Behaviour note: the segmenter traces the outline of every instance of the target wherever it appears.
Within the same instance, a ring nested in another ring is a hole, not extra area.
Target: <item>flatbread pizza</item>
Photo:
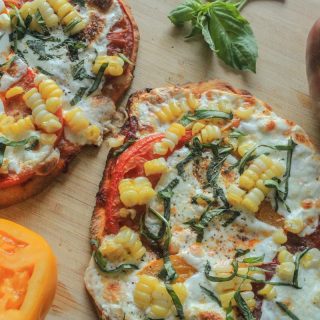
[[[110,140],[111,149],[99,190],[91,226],[92,259],[85,273],[85,283],[101,318],[110,320],[179,319],[221,320],[226,319],[318,319],[320,304],[320,251],[319,224],[320,202],[320,158],[303,129],[291,121],[281,118],[274,113],[269,105],[256,98],[246,91],[236,89],[220,80],[177,86],[143,90],[131,96],[127,109],[129,116],[120,133]]]
[[[41,191],[58,173],[62,171],[83,146],[88,145],[99,146],[107,133],[114,130],[124,116],[115,106],[131,84],[138,48],[139,35],[137,27],[130,10],[122,0],[92,0],[88,1],[46,0],[23,1],[9,0],[0,2],[0,49],[0,191],[0,207],[5,207],[25,199]]]

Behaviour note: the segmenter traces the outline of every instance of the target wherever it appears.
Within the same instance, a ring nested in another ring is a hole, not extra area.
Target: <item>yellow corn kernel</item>
[[[242,205],[248,210],[254,213],[258,211],[259,209],[259,207],[265,196],[264,195],[262,191],[257,188],[253,188],[244,198]]]
[[[0,30],[4,30],[6,31],[10,29],[11,24],[11,20],[8,14],[3,13],[3,14],[0,15]]]
[[[240,107],[236,110],[235,111],[235,115],[242,120],[247,120],[251,117],[254,112],[254,108],[252,107],[248,108]]]
[[[134,219],[136,215],[136,213],[137,213],[135,209],[133,209],[121,208],[119,211],[119,216],[123,218],[131,217],[129,218]]]
[[[192,134],[193,136],[199,133],[205,126],[206,125],[200,122],[196,122],[192,127]]]
[[[234,206],[236,206],[240,205],[246,192],[234,184],[233,184],[229,186],[229,187],[226,194],[228,202]]]
[[[271,300],[275,298],[276,298],[277,294],[276,288],[273,285],[267,284],[262,289],[258,291],[258,294],[265,296],[265,297],[267,300]]]
[[[301,263],[304,268],[319,268],[320,264],[320,253],[319,249],[313,248],[307,252],[301,259]]]
[[[276,270],[277,274],[281,279],[290,282],[288,281],[292,281],[293,276],[295,268],[295,264],[292,262],[284,262],[279,265],[278,265]]]
[[[16,86],[14,87],[13,87],[6,92],[5,97],[7,99],[9,99],[15,96],[20,95],[24,93],[24,89],[20,86]]]
[[[199,100],[194,96],[195,95],[191,93],[187,95],[186,98],[187,103],[191,110],[194,110],[198,108],[200,104]]]
[[[272,238],[275,243],[281,245],[287,242],[287,236],[283,229],[279,229],[277,230],[272,234]]]
[[[154,144],[153,150],[154,154],[162,155],[166,155],[169,149],[169,147],[165,144],[161,142],[158,142]]]
[[[167,172],[168,168],[166,161],[164,158],[160,158],[152,160],[151,160],[144,163],[144,169],[146,176],[157,174],[162,174],[166,172]]]
[[[117,77],[122,75],[124,70],[122,66],[118,64],[113,64],[115,65],[111,65],[107,67],[107,71],[110,76],[112,76]]]
[[[107,140],[110,147],[111,148],[116,148],[122,146],[124,144],[125,136],[119,136],[117,137],[112,137]]]
[[[54,145],[57,139],[57,136],[54,134],[50,134],[42,133],[40,134],[40,138],[39,140],[40,144],[45,145]]]
[[[175,134],[179,136],[180,137],[184,136],[186,131],[185,132],[185,127],[178,123],[174,123],[168,128],[167,132],[170,132]]]
[[[292,254],[288,251],[285,249],[281,250],[279,251],[281,252],[279,252],[277,257],[279,262],[281,263],[288,262],[294,262],[294,258]]]
[[[284,226],[287,231],[295,234],[299,234],[304,228],[304,223],[302,219],[302,218],[297,217],[295,218],[289,218],[285,220],[285,222]]]
[[[120,199],[123,204],[127,207],[132,207],[136,205],[137,205],[138,201],[138,196],[139,196],[138,192],[134,189],[130,189],[125,191],[120,194]]]
[[[51,112],[52,113],[56,113],[61,106],[62,103],[61,98],[56,97],[52,97],[48,99],[47,98],[45,105],[46,103],[46,107],[47,111]]]
[[[245,141],[247,142],[243,142],[239,144],[238,149],[239,150],[237,150],[241,157],[242,157],[250,150],[256,146],[256,144],[252,141]]]
[[[200,131],[199,140],[203,143],[209,143],[213,141],[221,138],[221,133],[220,128],[214,125],[208,125]]]
[[[64,114],[64,120],[65,118],[67,124],[73,132],[78,133],[85,129],[89,126],[89,122],[85,116],[83,112],[80,108],[74,108]]]
[[[231,106],[230,102],[226,101],[219,101],[217,105],[218,110],[226,113],[230,113],[232,110],[232,104]]]
[[[270,188],[266,187],[264,183],[264,180],[261,179],[257,180],[256,185],[256,187],[259,189],[266,195],[270,192]]]
[[[85,129],[84,134],[84,135],[88,141],[94,144],[99,142],[99,139],[101,135],[101,131],[100,128],[95,125],[91,125]]]

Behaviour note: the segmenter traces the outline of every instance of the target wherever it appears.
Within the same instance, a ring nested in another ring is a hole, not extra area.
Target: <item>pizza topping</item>
[[[173,123],[168,129],[165,134],[165,136],[162,140],[161,142],[158,142],[154,144],[154,148],[153,150],[155,154],[162,155],[166,155],[170,149],[170,151],[173,151],[176,146],[181,138],[186,134],[185,128],[181,125],[178,123]]]
[[[168,171],[168,167],[165,159],[163,158],[159,158],[157,159],[151,160],[144,163],[144,168],[146,176],[158,174],[162,174],[167,172]]]
[[[272,234],[272,238],[274,242],[280,245],[281,245],[287,242],[288,239],[286,233],[282,230],[284,229],[279,229],[277,230]]]
[[[103,241],[99,249],[103,256],[107,258],[110,262],[136,262],[141,260],[144,255],[146,251],[145,247],[142,244],[137,233],[127,227],[122,227],[117,235],[112,237],[106,237]]]
[[[143,205],[148,203],[152,197],[154,197],[155,193],[150,182],[147,178],[143,177],[139,177],[134,179],[122,179],[119,185],[120,198],[123,204],[127,207],[132,207],[138,205]]]
[[[134,300],[138,307],[147,311],[148,316],[155,319],[169,317],[174,311],[174,305],[178,313],[179,319],[184,319],[183,314],[182,307],[181,303],[183,303],[187,296],[187,292],[185,286],[182,284],[175,284],[171,285],[165,284],[154,277],[145,275],[141,275],[137,284],[134,291]]]
[[[104,74],[117,77],[117,76],[121,76],[123,73],[124,60],[122,59],[118,56],[97,56],[92,69],[93,73],[98,74],[98,73],[100,69],[103,64],[107,64],[107,66],[104,71]]]

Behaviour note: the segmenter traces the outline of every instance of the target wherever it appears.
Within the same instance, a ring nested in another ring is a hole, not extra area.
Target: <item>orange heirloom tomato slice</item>
[[[26,228],[7,220],[0,219],[0,320],[39,320],[44,319],[52,303],[55,293],[57,285],[57,267],[55,257],[50,247],[44,239],[39,235]]]

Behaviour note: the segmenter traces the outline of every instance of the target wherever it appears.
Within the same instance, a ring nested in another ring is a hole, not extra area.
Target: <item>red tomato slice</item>
[[[159,142],[164,136],[164,134],[157,133],[146,137],[139,140],[130,147],[116,159],[110,161],[105,175],[106,177],[106,181],[103,190],[105,192],[106,200],[105,204],[106,214],[106,229],[107,233],[117,233],[119,229],[119,219],[117,213],[121,207],[123,207],[120,200],[118,188],[120,181],[125,178],[132,178],[140,176],[145,176],[144,169],[144,163],[147,161],[159,158],[162,156],[153,154],[153,147],[154,143]],[[185,143],[191,139],[191,132],[187,132],[185,136],[181,138],[176,148],[165,156],[167,158],[173,151],[182,147]],[[152,180],[153,186],[157,183],[160,177],[161,176],[155,176]]]

